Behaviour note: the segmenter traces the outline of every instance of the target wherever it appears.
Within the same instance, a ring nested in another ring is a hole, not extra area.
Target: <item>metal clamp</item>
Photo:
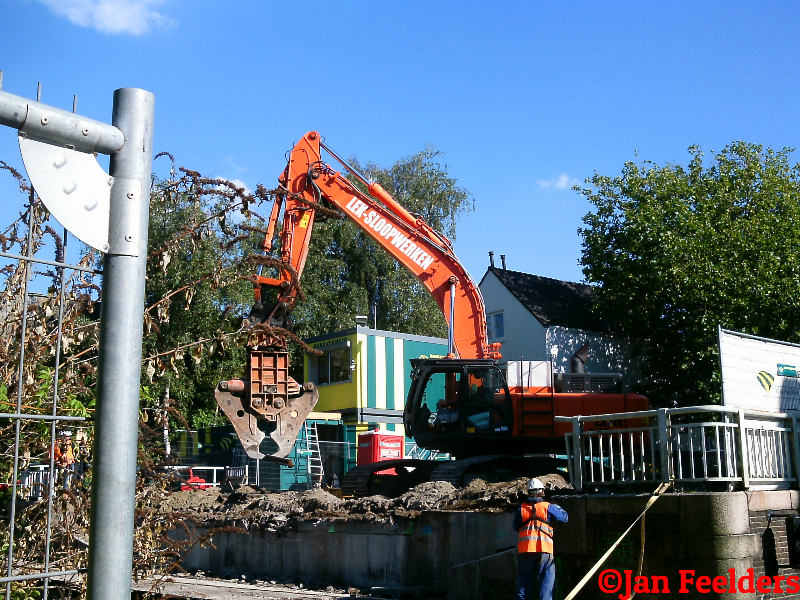
[[[108,253],[117,255],[134,256],[139,256],[139,243],[141,236],[142,225],[141,220],[141,207],[142,181],[135,179],[127,179],[118,177],[113,179],[111,190],[112,201],[111,210],[115,213],[115,218],[111,220],[112,225],[108,233]]]

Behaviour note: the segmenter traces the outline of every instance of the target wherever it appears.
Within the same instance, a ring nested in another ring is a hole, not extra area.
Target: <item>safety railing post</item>
[[[795,477],[794,487],[800,487],[800,445],[798,437],[798,422],[796,417],[792,415],[791,425],[792,429],[790,439],[791,459],[793,463],[792,475]]]
[[[109,224],[109,248],[103,262],[103,290],[100,325],[97,392],[87,591],[88,600],[130,600],[131,594],[138,427],[144,299],[153,139],[154,95],[141,89],[126,88],[115,91],[111,123],[125,134],[125,144],[110,160],[110,175],[114,178],[111,190]]]
[[[741,470],[742,485],[744,490],[750,489],[750,457],[748,452],[745,425],[745,417],[744,410],[740,406],[735,414],[735,418],[737,425],[737,432],[736,436],[737,444],[736,450]]]
[[[574,474],[572,484],[574,489],[578,491],[582,490],[583,476],[583,446],[581,421],[579,416],[572,417],[572,425],[573,439],[572,443],[573,451],[573,459],[572,470]]]
[[[670,440],[669,419],[666,407],[658,410],[658,430],[659,440],[658,444],[660,459],[660,473],[662,482],[670,482],[672,475],[670,466],[671,462],[670,459],[671,455],[670,448],[671,447]]]

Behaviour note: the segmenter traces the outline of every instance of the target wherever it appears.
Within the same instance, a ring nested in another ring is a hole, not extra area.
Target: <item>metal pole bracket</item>
[[[139,256],[139,242],[141,237],[142,223],[141,212],[142,180],[116,177],[111,188],[111,209],[115,217],[110,220],[112,224],[108,232],[108,254],[136,257]]]
[[[113,180],[102,168],[92,154],[36,140],[20,134],[18,139],[24,164],[31,182],[50,213],[68,230],[86,244],[103,252],[109,252],[109,226],[110,196]]]

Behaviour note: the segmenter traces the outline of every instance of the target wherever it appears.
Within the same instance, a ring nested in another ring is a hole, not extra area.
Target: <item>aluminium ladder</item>
[[[304,421],[305,439],[306,443],[307,471],[311,487],[321,487],[323,482],[324,475],[324,471],[319,444],[317,426],[315,422]]]

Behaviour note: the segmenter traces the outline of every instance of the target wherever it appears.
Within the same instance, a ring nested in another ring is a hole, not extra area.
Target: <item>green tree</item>
[[[263,221],[250,211],[247,196],[243,191],[187,171],[189,175],[155,183],[151,194],[149,251],[147,271],[143,350],[143,418],[149,421],[151,416],[159,415],[167,388],[178,410],[192,427],[226,423],[228,419],[215,407],[214,390],[219,381],[241,376],[245,367],[246,333],[241,331],[242,316],[247,314],[253,301],[252,284],[248,279],[253,269],[247,258],[255,252],[254,237],[245,228],[258,225]]]
[[[295,332],[304,337],[353,327],[355,315],[376,315],[378,329],[432,336],[446,336],[446,324],[440,310],[430,295],[409,272],[351,221],[331,219],[316,223],[302,283],[307,297],[294,312]],[[471,209],[471,195],[458,185],[441,162],[441,152],[428,144],[424,150],[400,160],[388,170],[370,162],[362,166],[353,158],[350,162],[367,177],[377,182],[410,212],[419,214],[435,229],[455,240],[457,218]],[[296,367],[299,359],[293,356],[293,362]]]
[[[580,191],[595,207],[584,218],[582,263],[586,280],[597,285],[600,313],[634,344],[641,357],[642,382],[640,388],[655,405],[693,405],[720,401],[720,387],[717,327],[800,343],[800,270],[797,259],[800,249],[800,166],[790,164],[790,148],[777,151],[742,142],[733,142],[705,164],[699,147],[691,147],[688,166],[626,163],[620,176],[611,177],[595,174]]]

